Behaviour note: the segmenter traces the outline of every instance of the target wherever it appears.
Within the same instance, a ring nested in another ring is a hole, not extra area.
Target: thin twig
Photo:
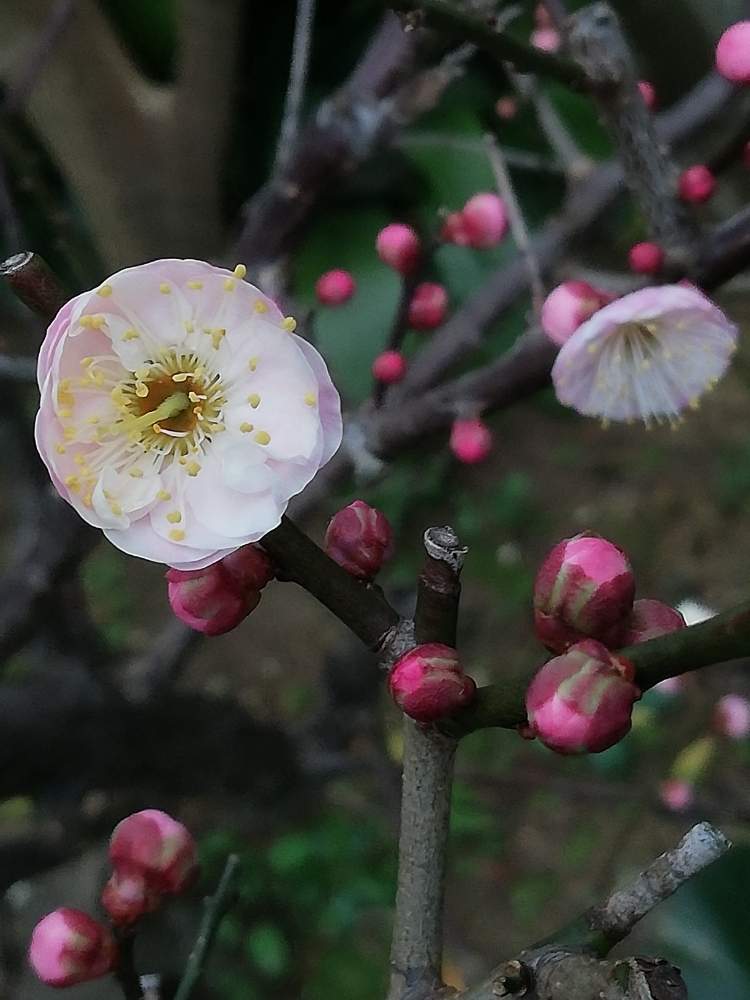
[[[206,899],[204,914],[194,946],[189,956],[185,971],[174,996],[174,1000],[188,1000],[202,973],[216,933],[222,920],[232,903],[234,890],[240,862],[238,855],[232,854],[228,858],[218,886],[214,895]]]
[[[550,99],[540,88],[536,80],[531,76],[517,73],[508,67],[511,78],[519,94],[534,105],[538,123],[550,146],[563,166],[570,182],[576,183],[586,178],[594,168],[594,162],[580,148]]]
[[[410,130],[409,133],[398,138],[396,145],[403,149],[430,147],[446,148],[459,152],[470,153],[482,158],[486,157],[486,148],[481,140],[466,136],[422,130]],[[513,168],[546,174],[560,175],[564,169],[560,162],[550,159],[547,154],[543,155],[512,147],[503,146],[502,151],[507,164]]]
[[[493,135],[486,135],[485,140],[486,150],[498,189],[507,206],[511,230],[518,249],[524,259],[528,274],[533,308],[535,315],[539,316],[545,296],[544,286],[540,269],[533,248],[520,204],[516,196],[512,181],[500,146]]]
[[[117,936],[118,948],[118,964],[114,972],[114,976],[123,993],[125,1000],[142,1000],[143,996],[140,983],[140,979],[136,971],[134,957],[135,934],[130,930]]]
[[[289,77],[282,120],[276,152],[274,171],[280,173],[286,169],[299,131],[301,115],[304,102],[315,15],[315,0],[297,0],[296,14]]]

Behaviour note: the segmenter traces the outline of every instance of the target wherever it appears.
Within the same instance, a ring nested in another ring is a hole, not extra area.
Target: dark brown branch
[[[429,995],[441,985],[444,889],[451,791],[456,741],[433,730],[426,729],[404,718],[404,751],[398,883],[391,953],[391,980],[389,1000],[418,999]],[[461,570],[466,551],[450,527],[427,529],[424,538],[426,554],[424,567],[419,581],[415,622],[417,643],[440,642],[455,646]]]
[[[277,567],[282,577],[296,582],[315,597],[345,624],[371,649],[386,657],[400,647],[400,618],[376,586],[359,582],[337,564],[288,518],[284,517],[279,527],[264,536],[263,545]]]
[[[134,954],[135,936],[133,931],[130,929],[117,934],[119,962],[113,974],[126,1000],[142,1000],[142,993],[139,978],[135,968]]]
[[[20,301],[45,321],[49,323],[69,298],[56,276],[40,256],[32,252],[22,252],[6,259],[0,266],[0,278],[4,278]]]

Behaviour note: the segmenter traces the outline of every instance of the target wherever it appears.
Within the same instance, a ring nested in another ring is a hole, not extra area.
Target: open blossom
[[[737,329],[712,302],[696,289],[675,285],[645,288],[627,295],[602,308],[578,328],[563,346],[553,367],[552,376],[558,400],[583,414],[618,421],[642,420],[647,424],[667,420],[674,423],[688,406],[695,408],[701,395],[714,386],[726,370],[736,347]]]
[[[60,493],[88,523],[102,529],[109,540],[125,552],[185,570],[205,567],[277,526],[290,498],[300,492],[337,450],[342,432],[339,397],[322,360],[312,346],[292,334],[294,320],[285,320],[274,303],[242,278],[246,270],[240,265],[232,272],[199,261],[170,259],[127,268],[66,304],[51,324],[40,352],[38,371],[41,401],[36,430],[38,448]]]

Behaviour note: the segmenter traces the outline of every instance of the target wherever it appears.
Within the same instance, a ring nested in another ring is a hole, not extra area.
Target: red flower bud
[[[127,926],[133,924],[144,915],[157,909],[161,900],[161,894],[155,890],[147,878],[140,869],[122,862],[105,885],[101,897],[101,903],[113,923],[118,926]]]
[[[83,912],[63,906],[48,914],[36,925],[32,934],[28,955],[31,966],[40,980],[50,986],[67,987],[101,977],[111,971],[116,962],[117,952],[115,941],[107,928]]]
[[[408,315],[409,325],[415,329],[424,331],[434,329],[442,323],[446,316],[448,304],[448,294],[442,285],[432,282],[419,283],[415,289],[409,304]]]
[[[185,826],[163,812],[155,809],[148,809],[131,815],[120,822],[115,828],[111,836],[109,854],[114,870],[123,872],[125,877],[139,872],[153,893],[168,895],[177,894],[188,889],[197,875],[198,867],[196,846],[192,836]]]
[[[252,544],[241,547],[221,560],[220,565],[225,573],[234,581],[241,590],[248,591],[261,591],[274,577],[274,570],[271,561],[265,552],[257,546]]]
[[[443,241],[461,246],[469,246],[470,239],[465,226],[463,214],[460,212],[452,212],[445,217],[440,235]]]
[[[421,242],[418,234],[412,227],[405,224],[394,223],[387,226],[380,231],[376,240],[376,251],[381,260],[398,272],[405,275],[412,272],[418,264],[421,256]]]
[[[495,105],[495,112],[500,119],[506,121],[513,120],[518,113],[518,103],[515,97],[510,96],[506,96],[498,99]]]
[[[706,165],[699,164],[686,169],[680,176],[678,184],[679,195],[682,200],[689,203],[702,203],[708,200],[714,192],[716,185],[716,179],[713,173]]]
[[[191,628],[204,634],[212,636],[223,634],[235,628],[259,604],[260,594],[254,591],[242,592],[229,575],[224,572],[220,564],[216,563],[203,570],[193,571],[182,571],[171,568],[167,573],[169,603],[175,615]]]
[[[534,617],[537,636],[551,651],[560,652],[573,643],[588,636],[616,645],[627,626],[627,620],[632,610],[635,586],[634,576],[628,560],[622,549],[594,533],[583,533],[559,543],[551,550],[539,570],[534,587]]]
[[[335,269],[325,273],[318,278],[315,287],[316,296],[322,305],[335,306],[345,303],[354,295],[356,288],[355,280],[348,271],[341,269]]]
[[[658,273],[664,265],[664,254],[662,250],[657,244],[650,242],[641,242],[630,248],[629,255],[629,262],[631,270],[636,273],[649,275]]]
[[[385,384],[394,384],[402,380],[407,371],[407,362],[403,355],[399,352],[395,350],[387,350],[379,355],[373,362],[372,371],[376,380]]]
[[[429,643],[415,647],[397,660],[389,676],[389,686],[392,697],[404,713],[421,723],[430,723],[452,714],[472,701],[476,690],[475,681],[463,672],[456,650],[440,643]]]
[[[616,656],[596,640],[587,639],[572,646],[563,654],[548,661],[538,672],[527,691],[526,706],[528,721],[533,733],[548,747],[561,754],[594,753],[608,749],[624,737],[630,729],[633,703],[640,697],[640,692],[633,682],[634,669],[630,661]]]
[[[746,84],[750,84],[750,21],[746,20],[732,25],[723,33],[717,45],[716,52],[716,65],[718,72],[731,82]]]
[[[680,612],[662,602],[651,599],[640,599],[635,602],[625,630],[620,641],[621,646],[634,645],[687,627],[685,621]]]
[[[491,431],[480,418],[460,419],[453,422],[450,438],[450,449],[458,460],[465,464],[474,464],[482,462],[491,452],[493,439]]]
[[[329,523],[325,536],[324,547],[328,555],[349,573],[362,579],[372,579],[393,552],[393,535],[389,522],[382,513],[361,500],[357,500],[336,513]]]
[[[497,194],[484,192],[476,194],[467,201],[461,213],[464,229],[469,245],[476,249],[486,249],[496,246],[502,239],[508,229],[508,221],[505,203]]]
[[[607,296],[583,281],[567,281],[553,289],[543,303],[541,313],[541,325],[546,335],[556,344],[563,345],[581,325],[610,300]]]

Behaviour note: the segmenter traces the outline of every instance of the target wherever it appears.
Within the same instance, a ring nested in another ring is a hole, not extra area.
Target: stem
[[[135,934],[129,931],[117,937],[119,958],[117,967],[114,974],[126,1000],[142,1000],[142,994],[139,978],[135,969],[134,954]]]
[[[468,41],[483,49],[501,60],[510,62],[520,70],[537,73],[558,79],[568,84],[584,84],[586,75],[576,64],[566,59],[549,54],[520,42],[510,35],[498,30],[485,19],[460,9],[446,0],[387,0],[388,6],[395,10],[420,15],[426,25],[457,41]]]
[[[285,169],[289,161],[294,143],[299,132],[300,118],[305,93],[315,13],[315,0],[297,0],[296,14],[290,71],[283,115],[278,141],[274,171],[278,173]]]
[[[457,743],[454,739],[405,719],[402,797],[398,881],[391,952],[391,980],[389,1000],[420,1000],[441,986],[444,890],[454,758]],[[426,560],[419,581],[415,622],[417,642],[439,641],[454,646],[460,588],[459,577],[466,551],[450,527],[428,529],[425,533]]]
[[[32,252],[22,252],[8,258],[0,264],[0,277],[5,278],[17,297],[30,309],[47,322],[51,321],[69,298],[56,276],[40,256]]]
[[[239,866],[239,857],[233,853],[228,858],[218,886],[214,895],[206,899],[204,914],[194,946],[189,956],[185,971],[174,996],[174,1000],[188,1000],[202,973],[217,930],[222,920],[232,903],[232,898]]]
[[[381,654],[389,652],[398,634],[399,617],[378,588],[355,579],[336,563],[287,517],[283,517],[280,525],[263,538],[262,544],[285,578],[296,582],[314,596],[356,634],[368,647]]]

